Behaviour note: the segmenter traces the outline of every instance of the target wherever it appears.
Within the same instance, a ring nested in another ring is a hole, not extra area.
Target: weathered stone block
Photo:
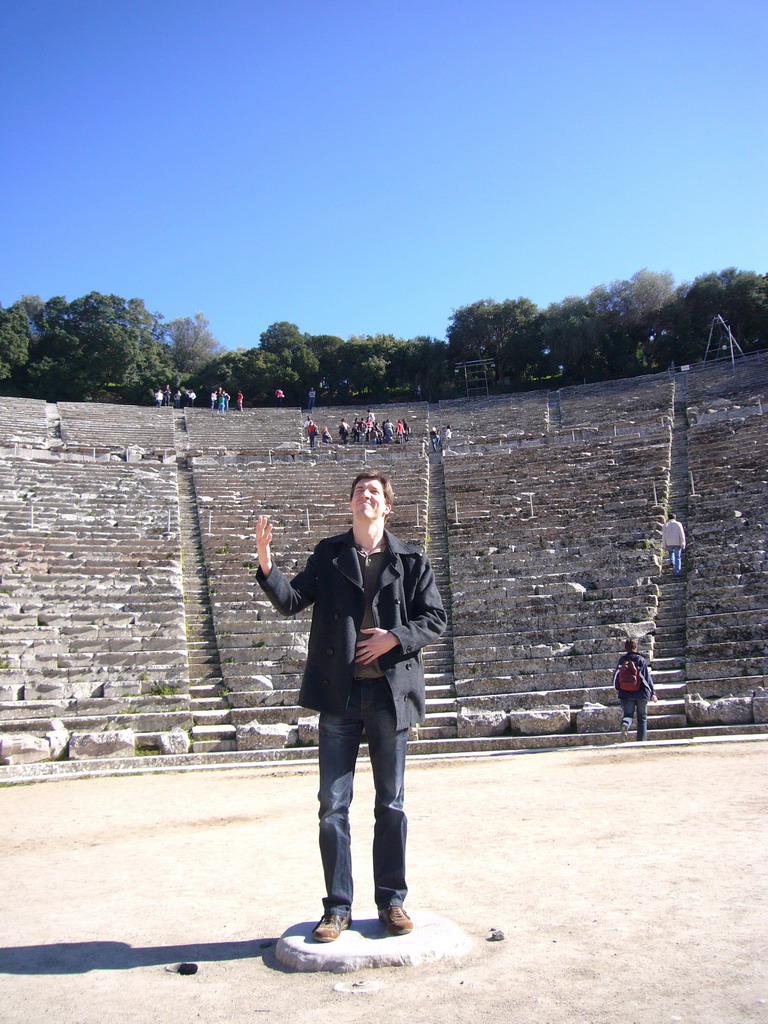
[[[298,737],[298,727],[289,723],[261,724],[255,721],[244,725],[238,725],[236,731],[237,750],[256,750],[280,748],[297,745]]]
[[[21,733],[23,734],[6,734],[0,737],[0,765],[11,765],[33,763],[51,759],[51,747],[47,738]]]
[[[571,720],[570,709],[569,705],[559,705],[552,708],[510,711],[509,716],[510,727],[512,732],[524,735],[545,735],[568,732],[570,728]]]
[[[128,729],[89,733],[83,733],[73,732],[70,738],[69,754],[70,760],[79,760],[99,758],[110,758],[133,757],[136,751],[135,731]]]
[[[754,692],[753,701],[753,714],[754,722],[760,724],[764,724],[768,723],[768,690],[761,688]]]
[[[255,691],[272,691],[274,687],[271,677],[262,674],[258,674],[247,677],[249,681],[248,689]]]
[[[141,694],[141,682],[137,680],[125,680],[121,681],[113,681],[104,683],[103,688],[103,698],[111,698],[133,696],[137,696]]]
[[[577,733],[610,732],[619,731],[622,715],[621,707],[610,707],[600,704],[586,704],[576,715],[576,729]]]
[[[305,745],[317,746],[319,741],[319,715],[298,718],[297,722],[299,742]]]
[[[707,725],[722,724],[726,725],[741,724],[750,724],[753,720],[753,698],[749,696],[736,697],[732,696],[721,698],[710,703],[702,698],[698,693],[685,695],[685,711],[689,722],[694,725]]]
[[[38,681],[26,684],[24,688],[24,700],[51,700],[93,697],[100,696],[102,692],[102,684],[88,679],[78,681],[64,680],[60,682],[54,681],[50,682]]]
[[[159,744],[160,753],[164,755],[179,755],[189,753],[191,746],[189,735],[186,731],[180,728],[174,728],[168,732],[160,733],[158,740]]]
[[[45,735],[50,747],[50,756],[51,760],[56,760],[63,755],[69,742],[70,735],[61,719],[54,719],[51,721],[52,729]]]
[[[482,737],[501,735],[508,729],[509,714],[503,710],[482,710],[460,709],[457,715],[457,734],[459,738]]]

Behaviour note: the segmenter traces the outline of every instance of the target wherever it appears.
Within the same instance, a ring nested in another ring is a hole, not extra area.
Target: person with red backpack
[[[636,638],[628,638],[625,642],[625,653],[619,659],[614,673],[613,684],[618,693],[623,712],[621,727],[621,740],[627,740],[629,730],[636,712],[637,718],[637,741],[647,741],[647,701],[657,702],[658,698],[656,694],[650,669],[646,660],[637,653],[638,647]]]

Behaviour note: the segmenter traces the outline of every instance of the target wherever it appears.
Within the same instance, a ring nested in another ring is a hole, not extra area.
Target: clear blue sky
[[[169,319],[202,311],[225,347],[253,346],[269,324],[287,319],[312,334],[444,335],[452,309],[483,298],[529,298],[541,306],[647,269],[672,272],[677,283],[726,267],[768,272],[768,2],[760,0],[649,0],[628,5],[606,0],[215,0],[27,0],[3,5],[0,74],[2,225],[0,236],[0,301],[6,306],[24,294],[76,298],[92,290],[139,298]]]

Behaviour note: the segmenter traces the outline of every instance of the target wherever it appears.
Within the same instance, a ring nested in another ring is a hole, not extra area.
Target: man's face
[[[391,506],[386,501],[381,482],[374,479],[368,480],[364,479],[359,481],[355,487],[350,503],[350,507],[353,517],[371,522],[384,519],[391,510]]]

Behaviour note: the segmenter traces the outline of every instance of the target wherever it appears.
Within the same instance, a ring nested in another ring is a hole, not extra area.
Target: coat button
[[[326,654],[330,656],[334,654],[334,649],[332,648],[327,648],[326,650]]]
[[[409,663],[407,663],[405,667],[407,668],[405,669],[410,671],[412,669],[412,665]]]
[[[327,688],[329,685],[329,681],[326,679],[322,679],[321,681],[321,685]]]
[[[337,613],[334,614],[334,619],[335,621],[339,621],[340,615]]]

